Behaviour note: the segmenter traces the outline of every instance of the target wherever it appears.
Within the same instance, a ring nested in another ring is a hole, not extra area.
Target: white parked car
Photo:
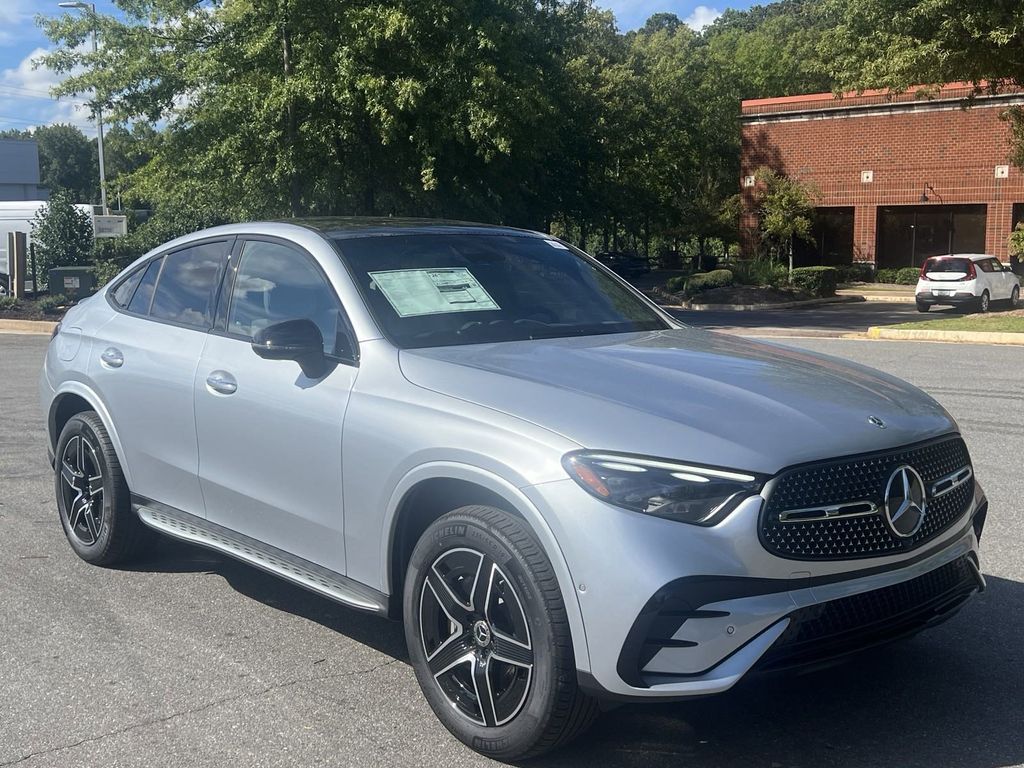
[[[916,304],[919,311],[926,312],[934,305],[964,306],[988,313],[992,301],[1007,301],[1014,309],[1020,305],[1020,282],[1018,276],[1006,265],[1001,263],[995,256],[983,254],[962,254],[928,258],[924,263],[916,289]]]

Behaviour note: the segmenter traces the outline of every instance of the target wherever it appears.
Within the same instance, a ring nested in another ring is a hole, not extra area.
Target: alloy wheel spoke
[[[87,506],[83,494],[79,491],[72,501],[70,506],[69,521],[69,525],[72,530],[76,529],[80,523],[82,515]]]
[[[83,510],[82,517],[89,532],[93,542],[97,541],[99,534],[99,524],[89,505],[87,500],[83,500]]]
[[[471,602],[474,611],[478,613],[486,613],[492,580],[492,575],[495,567],[493,561],[481,554],[481,559],[480,566],[477,571],[471,590]]]
[[[428,666],[432,674],[436,677],[440,676],[458,665],[471,663],[474,658],[473,652],[466,641],[465,636],[461,636],[447,644],[443,644],[428,661]]]
[[[534,654],[532,649],[495,631],[496,639],[493,658],[503,662],[526,668],[532,668],[534,661]]]
[[[62,479],[70,488],[75,488],[78,482],[78,475],[70,464],[66,460],[61,462],[61,473]]]
[[[79,474],[84,476],[85,472],[85,442],[83,438],[79,436],[77,440],[76,454],[77,468]]]
[[[457,599],[443,579],[431,570],[427,576],[426,581],[430,591],[446,614],[465,629],[471,621],[471,613],[461,601]]]
[[[494,696],[489,673],[490,665],[487,661],[475,657],[473,667],[473,679],[479,705],[486,726],[492,727],[497,724]]]

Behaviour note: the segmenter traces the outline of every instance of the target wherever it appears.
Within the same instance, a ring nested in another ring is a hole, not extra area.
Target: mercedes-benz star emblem
[[[905,465],[896,469],[889,478],[885,491],[885,517],[892,532],[900,538],[910,538],[918,532],[925,519],[927,504],[925,488],[922,478],[912,467]]]
[[[868,422],[877,427],[881,429],[886,429],[887,425],[880,417],[874,416],[868,416]]]

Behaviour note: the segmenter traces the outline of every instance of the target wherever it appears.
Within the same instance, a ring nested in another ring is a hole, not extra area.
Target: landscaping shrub
[[[896,283],[897,277],[899,270],[890,268],[877,269],[876,276],[877,282],[882,283]]]
[[[0,311],[13,311],[20,308],[20,301],[15,296],[5,295],[0,297]]]
[[[840,265],[836,267],[838,275],[838,279],[840,283],[864,282],[873,282],[875,279],[875,272],[872,264],[861,262],[854,262],[850,264]]]
[[[38,309],[44,314],[50,315],[59,314],[62,308],[70,303],[69,299],[63,295],[50,295],[42,298],[38,300],[37,305]]]
[[[670,277],[666,283],[666,290],[670,293],[681,293],[685,288],[687,277],[682,275]]]
[[[742,285],[779,287],[788,281],[788,271],[784,265],[765,259],[755,259],[753,260],[740,260],[730,263],[729,268],[733,273],[735,282]]]
[[[688,295],[693,295],[710,289],[725,287],[732,285],[734,281],[733,272],[724,268],[705,273],[699,273],[691,276],[686,283],[686,291]]]
[[[912,267],[907,267],[896,270],[896,276],[894,282],[901,285],[916,285],[919,279],[920,273],[920,269]]]
[[[838,280],[838,273],[835,267],[820,266],[795,268],[790,274],[790,281],[793,286],[806,292],[816,297],[826,297],[835,295]]]

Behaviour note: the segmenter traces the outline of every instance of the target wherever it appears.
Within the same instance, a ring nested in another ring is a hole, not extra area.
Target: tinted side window
[[[128,305],[128,310],[140,314],[148,314],[155,285],[159,274],[163,259],[157,258],[150,262]]]
[[[259,330],[275,323],[293,319],[310,319],[318,326],[324,339],[325,354],[351,356],[340,305],[333,291],[309,257],[297,250],[278,243],[246,241],[240,255],[227,320],[227,332],[250,339]]]
[[[152,317],[198,328],[208,328],[211,322],[214,296],[225,251],[225,243],[218,242],[199,245],[174,252],[164,257],[165,263],[157,284],[150,313]]]
[[[993,272],[993,266],[991,260],[985,260],[977,262],[978,268],[982,271],[988,273]]]
[[[115,304],[121,307],[126,307],[130,301],[144,274],[147,267],[143,266],[138,268],[131,273],[117,285],[111,294],[111,297]]]

